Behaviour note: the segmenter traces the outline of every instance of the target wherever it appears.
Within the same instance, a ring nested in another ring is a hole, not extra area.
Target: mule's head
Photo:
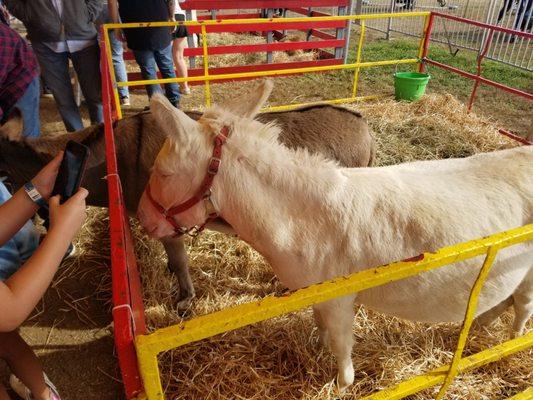
[[[258,88],[223,107],[215,106],[207,110],[199,121],[194,121],[183,112],[173,107],[167,99],[161,95],[154,95],[151,100],[150,108],[159,126],[166,133],[167,138],[154,163],[148,186],[143,195],[139,204],[138,213],[139,220],[150,236],[158,238],[175,235],[175,225],[189,229],[204,224],[213,208],[218,209],[215,198],[211,198],[211,203],[202,200],[167,219],[163,214],[162,210],[169,210],[185,202],[202,192],[209,166],[213,167],[212,159],[216,136],[228,129],[230,132],[240,119],[253,119],[267,99],[272,89],[272,81],[263,81]],[[221,158],[224,160],[224,149]],[[225,161],[221,161],[222,169]],[[170,218],[175,222],[170,222]]]

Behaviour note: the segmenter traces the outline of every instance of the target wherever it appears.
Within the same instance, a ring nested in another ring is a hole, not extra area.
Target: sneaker
[[[186,88],[180,88],[180,94],[185,95],[189,95],[191,94],[191,90],[190,87],[187,86]]]
[[[24,400],[34,400],[30,390],[18,379],[15,375],[11,374],[9,380],[10,385],[13,391],[20,397]],[[61,400],[61,399],[57,390],[46,374],[44,374],[45,383],[48,387],[50,391],[50,400]]]
[[[42,86],[42,90],[41,97],[46,98],[53,98],[53,95],[49,88],[41,82]]]
[[[120,98],[120,104],[123,106],[130,106],[130,100],[129,96],[125,96]]]

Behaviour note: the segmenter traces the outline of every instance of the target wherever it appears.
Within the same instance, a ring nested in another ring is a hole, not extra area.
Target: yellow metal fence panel
[[[529,348],[533,347],[533,332],[519,338],[511,340],[460,360],[458,367],[458,371],[463,373],[498,360]],[[359,400],[398,400],[434,386],[444,381],[449,366],[444,366],[428,373],[405,381],[397,385]]]
[[[491,246],[488,251],[486,258],[471,291],[467,307],[463,324],[458,341],[457,347],[447,375],[444,382],[435,400],[442,400],[447,390],[450,386],[458,373],[458,369],[471,325],[476,311],[478,298],[482,288],[493,264],[499,249],[497,246]]]
[[[533,239],[533,224],[484,238],[444,248],[434,253],[426,253],[419,261],[404,261],[366,270],[358,273],[328,281],[295,291],[282,297],[268,297],[262,300],[232,307],[169,327],[160,329],[151,334],[137,337],[136,341],[140,370],[149,400],[163,399],[159,372],[157,368],[157,355],[168,350],[222,333],[288,313],[318,303],[402,279],[444,266],[488,253],[491,247],[502,248]],[[531,334],[526,344],[531,346]],[[458,364],[463,365],[463,359]]]
[[[370,96],[356,97],[359,72],[361,68],[367,68],[379,66],[395,65],[420,62],[420,56],[415,59],[391,60],[361,63],[361,51],[364,38],[366,20],[386,18],[393,18],[426,17],[427,22],[430,12],[407,12],[405,13],[391,13],[319,17],[312,17],[313,21],[319,22],[328,21],[339,21],[360,20],[362,29],[357,52],[357,60],[354,64],[288,69],[242,73],[210,75],[209,70],[209,61],[207,37],[207,27],[213,25],[236,25],[254,23],[267,23],[275,25],[280,23],[309,22],[310,17],[269,19],[240,19],[168,22],[151,22],[108,24],[104,25],[105,44],[109,60],[109,65],[114,91],[114,100],[118,118],[122,119],[122,112],[118,92],[119,87],[142,86],[156,84],[191,82],[205,82],[205,100],[206,106],[210,106],[212,102],[210,87],[210,81],[245,78],[256,78],[272,76],[321,72],[349,69],[354,69],[354,84],[352,97],[348,99],[335,99],[318,102],[324,104],[337,104],[349,102],[370,100],[376,97]],[[111,52],[109,44],[109,29],[121,29],[151,27],[170,27],[179,25],[190,26],[200,26],[202,39],[204,75],[195,77],[129,81],[125,82],[116,82],[114,71],[111,60]],[[293,109],[299,106],[308,106],[317,103],[304,103],[296,105],[283,105],[277,110],[286,110]]]

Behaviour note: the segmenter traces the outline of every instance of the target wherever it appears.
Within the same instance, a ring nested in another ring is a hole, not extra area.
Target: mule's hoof
[[[516,339],[522,336],[527,333],[528,330],[524,328],[519,330],[513,329],[511,329],[511,331],[510,335],[511,339]]]
[[[336,380],[337,381],[337,385],[338,393],[341,394],[343,393],[353,384],[354,380],[354,370],[353,365],[349,365],[341,371],[340,369],[338,373]]]
[[[184,298],[181,299],[177,304],[177,308],[179,312],[183,312],[188,310],[192,304],[193,300],[195,296],[194,295],[192,296],[188,296]]]

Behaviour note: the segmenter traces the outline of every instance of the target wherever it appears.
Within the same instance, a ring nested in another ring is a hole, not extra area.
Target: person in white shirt
[[[103,121],[101,93],[101,78],[99,64],[99,50],[96,38],[97,34],[94,23],[101,11],[102,5],[101,0],[34,0],[30,1],[12,0],[3,0],[9,12],[23,22],[27,30],[29,39],[40,64],[43,78],[46,85],[53,95],[67,131],[75,131],[83,128],[83,123],[74,96],[68,69],[70,58],[78,76],[82,91],[88,107],[91,123],[95,124]]]
[[[187,41],[188,31],[186,26],[178,26],[173,33],[173,46],[172,48],[174,64],[176,68],[176,72],[177,76],[187,78],[188,76],[188,71],[186,62],[184,56],[184,51],[187,46]],[[180,3],[182,3],[186,0],[176,0],[175,5],[174,17],[176,21],[185,21],[185,11],[181,9]],[[190,88],[187,82],[180,83],[180,93],[185,95],[190,94]]]

